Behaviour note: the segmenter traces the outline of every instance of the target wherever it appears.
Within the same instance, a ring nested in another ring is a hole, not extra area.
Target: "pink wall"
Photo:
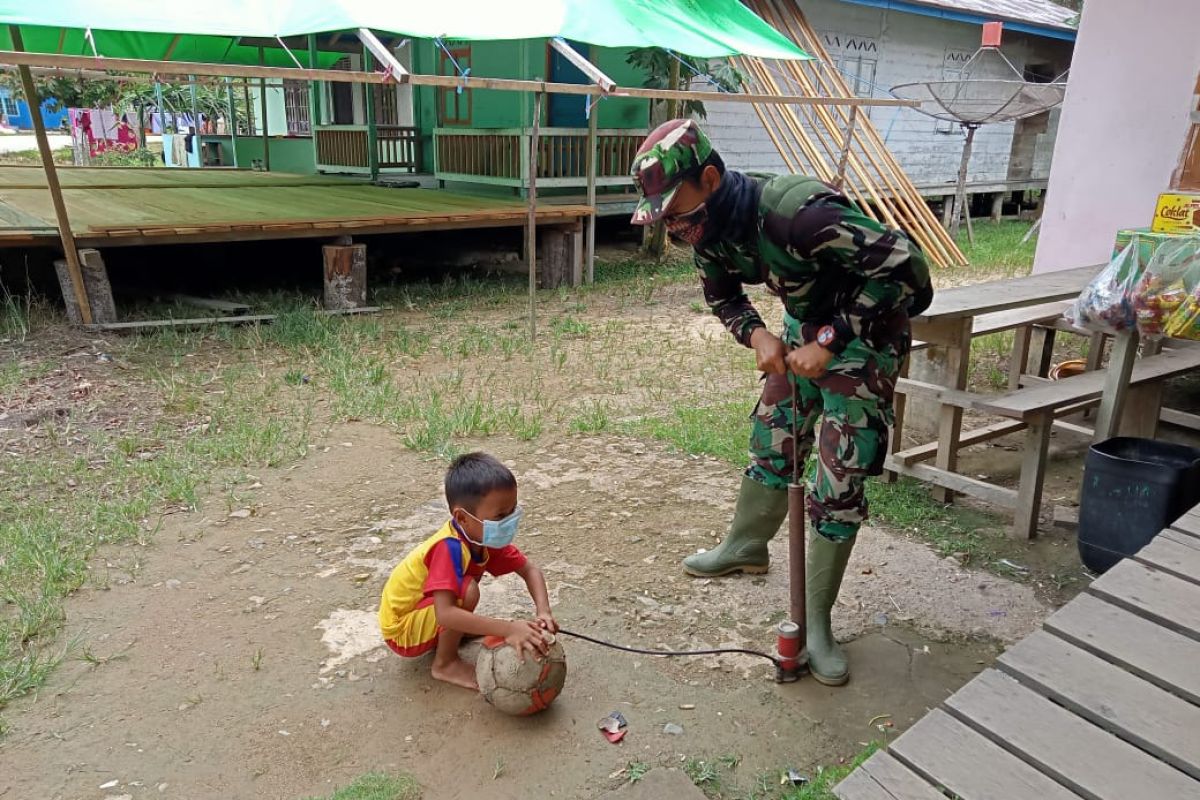
[[[1120,228],[1150,225],[1157,194],[1168,189],[1171,174],[1178,163],[1188,129],[1188,113],[1200,63],[1200,3],[1195,0],[1155,0],[1151,4],[1124,0],[1089,0],[1085,5],[1052,162],[1046,205],[1035,260],[1034,272],[1054,271],[1104,262],[1110,257],[1115,233]]]

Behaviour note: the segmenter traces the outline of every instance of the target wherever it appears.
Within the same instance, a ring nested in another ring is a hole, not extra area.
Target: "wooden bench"
[[[1091,433],[1087,428],[1058,420],[1100,403],[1108,377],[1105,371],[1097,370],[1055,381],[1041,380],[1031,376],[1021,377],[1026,386],[995,395],[981,395],[906,379],[898,381],[897,392],[904,395],[923,395],[945,405],[1006,418],[1006,421],[961,434],[957,447],[980,443],[1017,431],[1025,430],[1019,488],[1015,490],[922,463],[938,454],[938,443],[932,443],[892,453],[886,463],[889,470],[910,476],[1014,510],[1013,536],[1030,539],[1036,532],[1051,431],[1056,424],[1083,433]],[[1164,352],[1139,359],[1133,366],[1129,381],[1130,387],[1154,383],[1200,368],[1200,348],[1193,343],[1169,341]]]

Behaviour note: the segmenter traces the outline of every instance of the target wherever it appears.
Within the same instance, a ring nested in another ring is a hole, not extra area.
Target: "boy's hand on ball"
[[[543,629],[551,634],[557,634],[559,629],[558,623],[554,618],[551,612],[547,611],[542,613],[538,613],[536,616],[538,623]]]
[[[545,640],[540,622],[532,621],[514,621],[509,624],[509,633],[505,638],[507,643],[515,649],[524,662],[526,650],[533,656],[544,656],[548,650],[548,645]]]

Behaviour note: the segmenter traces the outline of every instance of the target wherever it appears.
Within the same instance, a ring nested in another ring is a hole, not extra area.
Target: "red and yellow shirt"
[[[498,549],[485,548],[481,559],[474,558],[468,543],[449,520],[442,528],[415,548],[394,568],[383,590],[378,615],[380,629],[385,639],[395,639],[401,631],[403,618],[419,607],[429,606],[434,591],[451,590],[461,599],[469,578],[479,580],[485,572],[497,577],[522,569],[527,559],[514,544]]]

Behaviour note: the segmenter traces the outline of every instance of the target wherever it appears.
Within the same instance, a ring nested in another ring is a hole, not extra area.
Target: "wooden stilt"
[[[73,278],[69,262],[64,259],[57,259],[54,263],[65,303],[68,320],[74,325],[115,323],[117,319],[115,304],[106,268],[100,252],[94,249],[85,248],[76,251],[80,262],[80,271],[91,316],[90,323],[84,320],[81,307],[73,291]]]
[[[340,243],[322,246],[324,273],[324,307],[329,310],[344,310],[365,307],[367,294],[366,275],[366,244]]]
[[[82,324],[92,324],[93,316],[84,283],[78,254],[66,207],[41,113],[37,90],[29,66],[19,66],[18,70],[22,85],[31,113],[36,139],[55,213],[56,221],[63,248],[72,291],[78,308]],[[14,49],[19,52],[25,49],[19,26],[10,25],[9,29]]]
[[[540,235],[541,249],[538,262],[539,266],[539,283],[542,289],[551,289],[566,285],[578,285],[581,277],[582,257],[581,259],[582,226],[577,225],[570,227],[558,227],[543,229]]]

